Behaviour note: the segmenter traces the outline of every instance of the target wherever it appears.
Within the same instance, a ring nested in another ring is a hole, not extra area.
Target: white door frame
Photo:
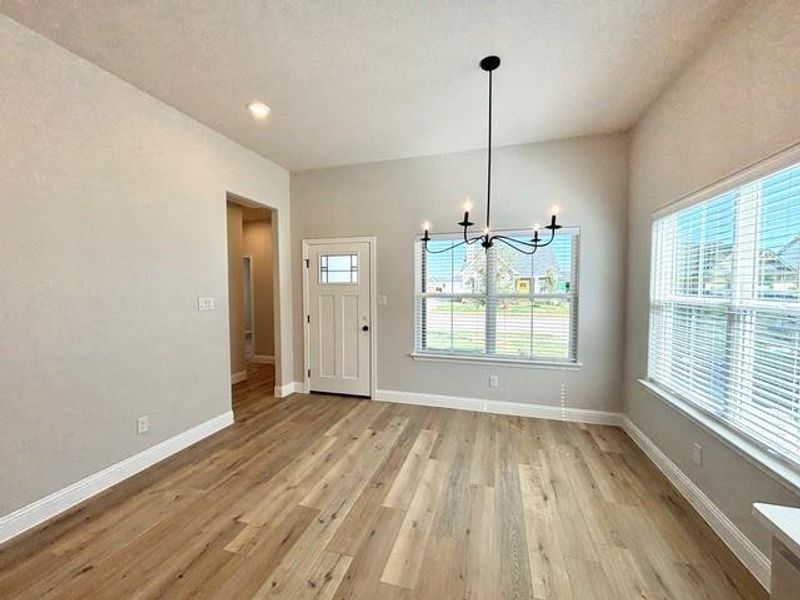
[[[373,236],[366,237],[302,239],[303,303],[304,358],[303,379],[303,390],[306,394],[310,393],[310,380],[309,376],[310,362],[310,336],[308,283],[309,271],[308,265],[310,245],[325,244],[365,243],[369,244],[370,265],[370,286],[369,290],[370,310],[370,398],[375,400],[377,385],[377,301],[376,270],[377,237]]]

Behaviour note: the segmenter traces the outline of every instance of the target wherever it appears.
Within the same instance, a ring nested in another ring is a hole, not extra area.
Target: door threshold
[[[358,399],[371,399],[371,396],[367,395],[354,394],[335,392],[324,391],[310,390],[309,393],[329,396],[337,396]]]

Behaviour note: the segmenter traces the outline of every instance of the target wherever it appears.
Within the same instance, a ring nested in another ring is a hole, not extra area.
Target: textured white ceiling
[[[504,61],[495,78],[495,141],[500,145],[625,129],[631,125],[716,25],[741,3],[737,0],[283,0],[0,0],[0,11],[253,150],[292,170],[472,149],[485,145],[486,78],[476,63],[485,55],[496,52]],[[255,122],[243,106],[252,99],[261,99],[274,109],[267,123]]]

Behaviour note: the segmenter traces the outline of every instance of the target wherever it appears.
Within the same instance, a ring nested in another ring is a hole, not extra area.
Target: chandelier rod
[[[457,224],[463,228],[463,240],[438,250],[430,250],[428,246],[430,239],[428,222],[422,225],[424,233],[421,239],[424,245],[424,250],[429,253],[436,254],[447,252],[463,245],[469,245],[479,242],[483,248],[487,250],[492,247],[494,240],[499,241],[519,252],[526,254],[533,254],[538,249],[551,244],[554,240],[556,230],[561,229],[561,225],[557,223],[557,211],[555,207],[549,224],[543,228],[550,231],[550,239],[546,241],[540,240],[538,227],[534,229],[533,238],[529,241],[491,233],[491,191],[492,169],[493,99],[493,73],[500,65],[500,58],[494,55],[484,57],[478,65],[489,74],[488,124],[487,173],[486,224],[484,233],[480,235],[469,237],[469,229],[473,224],[469,219],[469,205],[465,206],[465,210],[463,220]],[[530,249],[530,253],[524,249]]]
[[[492,158],[492,107],[493,85],[493,70],[489,70],[489,88],[488,111],[488,157],[487,180],[487,197],[486,220],[486,230],[490,231],[490,212],[491,190]]]

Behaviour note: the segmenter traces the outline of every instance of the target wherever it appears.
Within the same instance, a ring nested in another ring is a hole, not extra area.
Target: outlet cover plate
[[[137,418],[137,433],[141,435],[149,431],[149,417],[146,415]]]

